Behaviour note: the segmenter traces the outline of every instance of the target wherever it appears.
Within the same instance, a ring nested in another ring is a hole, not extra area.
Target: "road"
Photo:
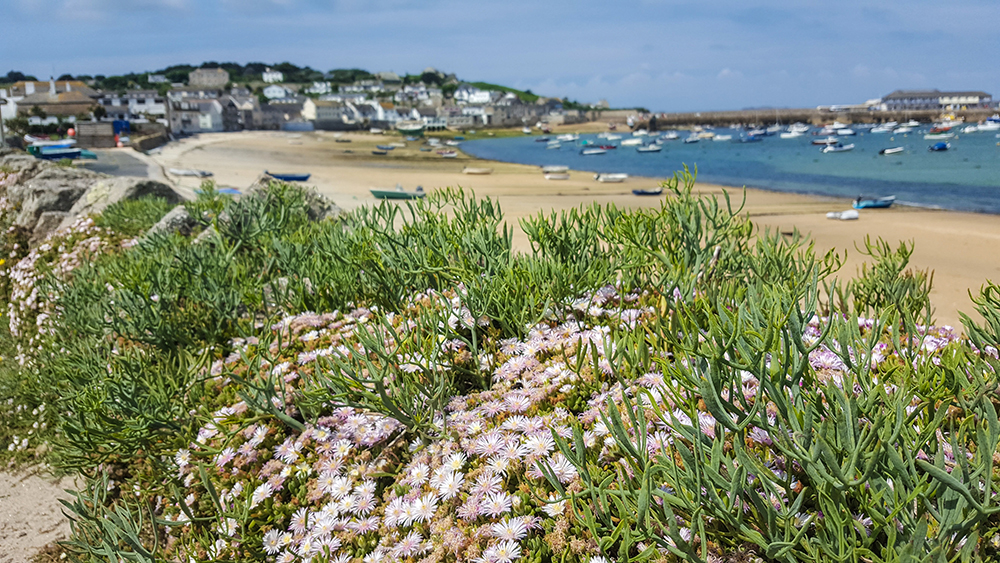
[[[149,176],[147,163],[131,154],[135,152],[130,149],[92,149],[98,157],[98,161],[90,161],[86,166],[89,170],[115,176],[132,176],[145,177]]]

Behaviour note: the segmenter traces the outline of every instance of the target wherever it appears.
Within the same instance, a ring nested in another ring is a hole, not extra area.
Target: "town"
[[[803,109],[776,109],[652,114],[644,108],[611,109],[607,100],[586,104],[482,82],[466,82],[429,66],[416,75],[341,69],[324,73],[286,63],[269,66],[259,63],[204,63],[198,68],[182,64],[162,71],[117,77],[65,75],[42,82],[13,70],[0,80],[0,114],[10,133],[61,134],[73,127],[81,148],[110,148],[119,143],[123,133],[135,133],[131,145],[144,151],[181,136],[249,130],[324,131],[370,130],[433,131],[484,128],[569,125],[592,121],[650,125],[646,120],[655,117],[651,128],[698,125],[761,124],[768,122],[803,122],[819,124],[835,120],[858,123],[917,118],[929,119],[943,111],[965,112],[971,119],[983,119],[998,106],[990,94],[978,91],[952,92],[899,90],[864,103],[832,105]]]
[[[460,82],[455,76],[428,67],[418,75],[400,76],[393,72],[333,71],[308,82],[294,82],[280,70],[267,67],[247,81],[236,81],[224,67],[201,67],[188,72],[182,81],[172,81],[164,74],[137,75],[146,85],[134,81],[104,90],[95,87],[99,81],[91,77],[77,78],[67,75],[47,82],[27,79],[12,71],[6,79],[21,78],[0,90],[3,117],[14,128],[20,115],[21,125],[43,133],[88,121],[125,122],[149,132],[157,124],[173,135],[250,130],[323,130],[392,129],[401,123],[410,123],[428,131],[482,127],[519,127],[527,123],[571,124],[588,120],[587,109],[607,109],[607,101],[591,106],[487,84]],[[88,145],[86,138],[89,129],[81,129],[81,145]]]

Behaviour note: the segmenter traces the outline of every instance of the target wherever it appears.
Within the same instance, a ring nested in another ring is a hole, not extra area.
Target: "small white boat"
[[[904,147],[896,147],[886,148],[879,151],[879,155],[887,155],[898,154],[904,152]]]
[[[393,142],[388,145],[397,148],[404,148],[408,145],[402,142]]]
[[[543,173],[550,174],[559,174],[568,172],[569,169],[568,166],[560,165],[549,165],[542,167]]]
[[[889,124],[885,124],[874,127],[870,129],[870,133],[875,134],[891,133],[894,129],[893,126],[887,125]]]
[[[832,153],[847,152],[852,150],[855,148],[855,144],[842,145],[839,144],[835,145],[828,145],[821,150],[822,153]]]
[[[779,133],[779,138],[784,139],[788,139],[797,138],[803,136],[803,133],[797,131],[791,132]]]
[[[548,149],[560,149],[562,145],[557,142],[555,143],[548,143],[546,147]]]
[[[641,146],[636,148],[636,151],[642,153],[648,153],[659,152],[662,150],[662,146],[657,144],[649,144],[651,145]]]
[[[648,131],[644,129],[635,130],[632,134],[633,137],[641,137],[647,135]]]
[[[622,135],[613,134],[609,134],[604,138],[608,141],[622,140]]]
[[[192,169],[181,169],[172,168],[168,169],[169,173],[177,176],[192,177],[197,177],[201,178],[213,176],[213,173],[208,171]]]
[[[525,134],[531,135],[532,131],[530,127],[523,127],[521,131]]]
[[[918,121],[914,120],[911,119],[904,124],[902,125],[911,128],[915,128],[920,126],[920,124]]]
[[[585,156],[594,155],[602,155],[606,153],[606,150],[598,148],[586,148],[581,150],[580,154]]]
[[[992,131],[1000,131],[1000,121],[993,121],[991,117],[991,119],[979,124],[977,129],[981,132]]]
[[[680,138],[680,135],[675,131],[667,131],[660,137],[664,140],[676,140]]]
[[[854,209],[850,209],[842,212],[830,212],[825,216],[829,219],[840,220],[856,220],[860,217],[858,211]]]
[[[567,180],[570,178],[570,174],[566,173],[551,173],[543,175],[546,180]]]
[[[923,138],[926,140],[944,140],[951,139],[955,137],[955,133],[946,132],[948,133],[931,133],[925,134]]]
[[[978,126],[974,125],[970,125],[965,127],[960,131],[965,134],[978,132],[980,130]]]
[[[379,128],[371,128],[370,131],[371,134],[376,134],[380,135],[384,133],[383,129]]]
[[[857,134],[853,129],[847,128],[842,128],[834,130],[837,136],[852,136]]]
[[[449,146],[458,146],[462,143],[461,142],[456,140],[448,140],[444,143]]]
[[[696,135],[693,135],[686,137],[683,142],[686,144],[697,143],[701,140]]]
[[[487,175],[493,172],[493,168],[475,167],[464,167],[462,171],[463,174],[474,175]]]
[[[579,135],[573,134],[564,134],[556,137],[556,141],[567,142],[574,142],[579,140]]]
[[[619,144],[624,147],[625,146],[640,146],[643,144],[643,140],[639,138],[633,138],[629,139],[625,139]]]
[[[602,183],[622,183],[628,178],[628,174],[624,173],[599,173],[594,175],[595,180]]]
[[[894,134],[905,134],[909,133],[913,131],[913,128],[909,126],[904,125],[896,128],[891,132]]]
[[[726,134],[724,135],[716,135],[713,139],[713,141],[720,142],[727,142],[732,140],[733,136],[730,134]]]

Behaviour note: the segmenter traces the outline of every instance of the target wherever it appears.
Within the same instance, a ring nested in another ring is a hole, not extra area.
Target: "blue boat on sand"
[[[310,178],[311,174],[307,173],[306,174],[292,173],[272,173],[265,170],[265,174],[266,174],[276,179],[288,182],[305,182]]]
[[[888,196],[880,198],[864,198],[860,195],[853,203],[852,207],[855,209],[865,209],[888,208],[894,203],[896,196]]]

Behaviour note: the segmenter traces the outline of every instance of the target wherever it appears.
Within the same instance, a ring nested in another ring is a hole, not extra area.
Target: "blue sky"
[[[862,102],[900,88],[976,89],[1000,96],[1000,26],[997,0],[815,1],[801,0],[627,1],[506,0],[502,2],[429,0],[1,0],[0,75],[11,69],[42,77],[64,74],[114,74],[210,60],[280,62],[284,60],[322,70],[350,67],[415,73],[430,65],[468,80],[484,80],[586,102],[605,98],[614,106],[643,106],[663,112],[771,106],[796,107]]]

